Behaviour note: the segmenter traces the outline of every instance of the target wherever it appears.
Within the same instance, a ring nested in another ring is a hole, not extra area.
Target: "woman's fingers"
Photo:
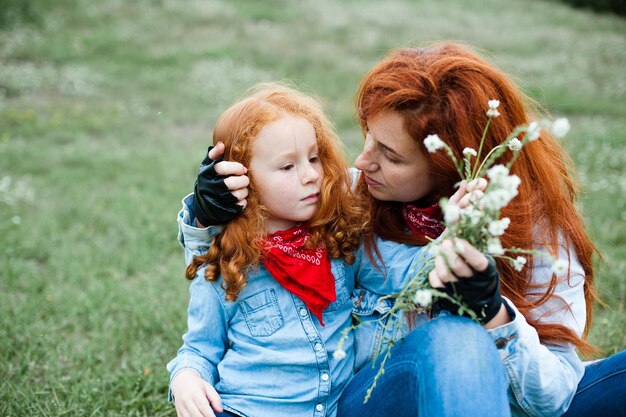
[[[487,180],[484,178],[478,178],[469,182],[466,186],[466,190],[467,192],[478,191],[484,192],[488,184]]]
[[[448,282],[454,282],[461,278],[470,278],[474,275],[474,271],[482,271],[486,269],[488,265],[488,261],[485,255],[472,246],[467,241],[460,239],[454,239],[456,241],[446,240],[442,242],[439,255],[435,259],[435,267],[429,274],[429,282],[433,288],[441,288]]]
[[[249,185],[249,178],[245,175],[241,175],[237,176],[230,176],[224,179],[225,184],[231,192],[241,189],[247,188]]]
[[[447,204],[451,204],[458,205],[462,197],[467,193],[466,186],[466,182],[464,179],[460,184],[458,189],[449,199]]]
[[[484,192],[479,190],[475,190],[464,195],[460,200],[458,204],[459,208],[465,208],[469,206],[471,204],[475,203],[479,200],[484,196]]]
[[[461,249],[461,255],[463,258],[465,263],[470,266],[473,270],[481,272],[487,269],[489,262],[486,256],[481,252],[473,246],[466,241],[462,239],[456,239],[455,245]],[[472,273],[470,276],[474,274]]]
[[[211,149],[208,153],[208,157],[212,160],[216,160],[220,158],[223,154],[225,149],[225,145],[220,141],[219,143],[212,148]]]
[[[242,164],[238,162],[230,161],[221,161],[215,164],[215,172],[220,175],[227,176],[232,176],[236,177],[239,176],[244,176],[247,172],[247,168]]]
[[[249,193],[248,187],[249,183],[249,178],[244,175],[240,176],[233,176],[225,178],[224,181],[225,184],[237,200],[237,204],[246,209],[247,203],[247,197]]]

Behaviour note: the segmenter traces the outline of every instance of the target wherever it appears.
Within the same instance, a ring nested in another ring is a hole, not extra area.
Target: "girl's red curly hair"
[[[347,163],[332,124],[325,115],[318,100],[283,84],[272,83],[256,85],[247,97],[234,104],[219,117],[213,132],[213,145],[221,141],[225,144],[224,160],[241,162],[245,167],[250,165],[254,140],[264,126],[288,115],[304,118],[314,127],[317,139],[319,157],[323,167],[324,175],[320,196],[320,206],[308,223],[311,234],[308,244],[312,247],[324,245],[332,259],[342,258],[350,264],[354,261],[353,251],[359,244],[363,229],[367,227],[368,215],[359,199],[352,190]],[[216,281],[222,275],[227,301],[234,301],[246,283],[248,271],[257,267],[262,255],[261,245],[266,234],[265,221],[268,211],[260,202],[258,191],[255,185],[254,172],[249,171],[250,182],[247,206],[242,215],[231,221],[213,241],[207,253],[196,257],[186,269],[186,278],[193,279],[200,268],[206,265],[205,276],[208,281]]]

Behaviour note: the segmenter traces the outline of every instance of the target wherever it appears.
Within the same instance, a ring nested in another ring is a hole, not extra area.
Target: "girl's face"
[[[268,233],[289,229],[297,223],[309,220],[319,207],[320,191],[324,174],[322,165],[318,155],[317,137],[313,126],[303,117],[286,116],[263,127],[256,138],[252,147],[252,156],[250,164],[250,172],[255,185],[259,192],[261,203],[270,211],[266,226]]]
[[[356,159],[355,166],[362,171],[369,191],[375,199],[383,201],[411,202],[428,196],[432,190],[434,185],[430,175],[431,170],[429,161],[415,140],[404,130],[402,116],[398,112],[389,111],[379,113],[367,120],[368,131],[362,153]]]

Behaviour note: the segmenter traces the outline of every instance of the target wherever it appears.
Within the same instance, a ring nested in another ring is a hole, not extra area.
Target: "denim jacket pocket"
[[[347,286],[345,272],[345,266],[341,263],[337,263],[333,265],[332,271],[335,278],[335,284],[336,298],[335,302],[330,303],[328,307],[324,311],[330,312],[335,311],[342,307],[349,299],[350,294]]]
[[[242,300],[240,304],[247,326],[253,336],[269,336],[278,330],[285,322],[279,307],[276,294],[273,289],[268,289],[248,297]]]

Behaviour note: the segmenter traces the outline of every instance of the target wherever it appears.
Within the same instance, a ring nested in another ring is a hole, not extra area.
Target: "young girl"
[[[213,143],[225,148],[224,159],[241,163],[249,168],[250,185],[246,211],[215,235],[207,252],[187,240],[187,278],[191,279],[187,334],[177,356],[167,366],[171,376],[171,392],[179,416],[235,415],[240,416],[334,416],[340,393],[353,374],[354,359],[353,338],[349,337],[336,354],[342,330],[351,324],[350,294],[354,287],[354,252],[368,218],[352,192],[347,166],[338,145],[338,140],[316,101],[292,89],[279,85],[267,85],[223,112],[214,129]],[[407,270],[398,270],[398,277],[403,277]],[[201,169],[214,169],[211,163]]]

